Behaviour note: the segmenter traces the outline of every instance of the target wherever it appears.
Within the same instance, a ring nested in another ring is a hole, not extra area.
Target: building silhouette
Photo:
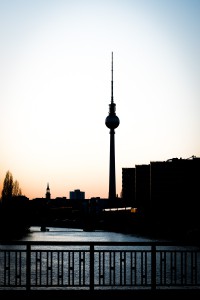
[[[150,162],[150,195],[151,213],[155,226],[165,227],[164,229],[171,231],[185,231],[189,229],[200,228],[199,215],[199,208],[198,210],[200,195],[200,171],[200,159],[193,156],[187,159],[175,158],[162,162]]]
[[[137,207],[138,212],[143,214],[146,217],[148,214],[150,210],[150,165],[143,164],[141,165],[135,165],[135,198],[134,207]]]
[[[199,208],[198,210],[200,195],[200,158],[193,156],[186,159],[171,158],[165,161],[152,161],[146,165],[135,165],[135,168],[126,168],[122,169],[122,196],[124,195],[126,199],[132,199],[135,193],[133,207],[136,207],[141,221],[147,230],[153,230],[154,232],[167,233],[171,235],[176,235],[180,236],[200,229]],[[132,180],[131,178],[125,174],[132,174]]]
[[[70,191],[70,200],[73,200],[71,199],[76,200],[81,200],[85,199],[85,192],[81,191],[79,190],[81,189],[77,189],[73,191]]]
[[[135,203],[135,168],[122,168],[122,205],[125,207],[134,207]]]
[[[109,114],[106,118],[105,121],[106,126],[110,129],[110,153],[109,172],[109,193],[108,197],[110,206],[115,205],[116,195],[116,187],[115,168],[115,140],[114,136],[115,134],[115,130],[119,125],[120,122],[119,119],[116,115],[116,104],[114,103],[113,90],[113,51],[112,54],[112,59],[111,78],[111,102],[109,105]]]

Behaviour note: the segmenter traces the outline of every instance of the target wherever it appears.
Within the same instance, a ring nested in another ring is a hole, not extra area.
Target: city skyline
[[[200,157],[200,99],[199,82],[200,60],[199,56],[200,44],[200,2],[195,0],[173,1],[142,0],[102,1],[45,1],[4,1],[0,2],[0,25],[1,29],[0,70],[1,85],[0,92],[1,129],[0,134],[1,145],[0,150],[0,192],[8,169],[18,181],[23,194],[31,199],[45,196],[47,183],[49,183],[52,198],[65,196],[69,198],[69,192],[78,189],[85,192],[85,198],[98,197],[107,198],[109,190],[109,132],[105,125],[105,118],[109,111],[110,95],[110,54],[114,52],[114,95],[120,122],[115,139],[116,193],[120,196],[122,181],[122,168],[133,167],[137,164],[148,164],[152,161],[163,161],[176,157],[185,159],[193,155]]]

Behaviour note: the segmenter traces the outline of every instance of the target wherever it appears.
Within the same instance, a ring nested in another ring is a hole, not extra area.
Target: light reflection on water
[[[107,242],[149,242],[155,240],[145,237],[139,236],[135,234],[122,233],[96,230],[97,231],[85,231],[82,229],[70,228],[48,227],[46,228],[50,231],[41,232],[40,227],[32,226],[28,234],[19,240],[26,241],[70,241],[74,242],[75,241],[90,242],[90,241],[94,242],[98,241]]]

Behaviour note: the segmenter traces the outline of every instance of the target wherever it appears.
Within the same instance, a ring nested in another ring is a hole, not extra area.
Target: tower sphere
[[[108,115],[106,118],[105,123],[108,128],[113,129],[117,128],[118,127],[120,122],[118,117],[115,115]]]

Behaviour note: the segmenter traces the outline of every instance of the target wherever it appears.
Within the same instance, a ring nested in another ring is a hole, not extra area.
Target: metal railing
[[[0,242],[0,290],[20,290],[63,289],[70,290],[74,289],[87,290],[109,290],[116,289],[130,290],[137,289],[174,289],[178,288],[185,289],[200,289],[200,247],[184,244],[179,244],[159,242],[66,242],[32,242],[19,242]]]

